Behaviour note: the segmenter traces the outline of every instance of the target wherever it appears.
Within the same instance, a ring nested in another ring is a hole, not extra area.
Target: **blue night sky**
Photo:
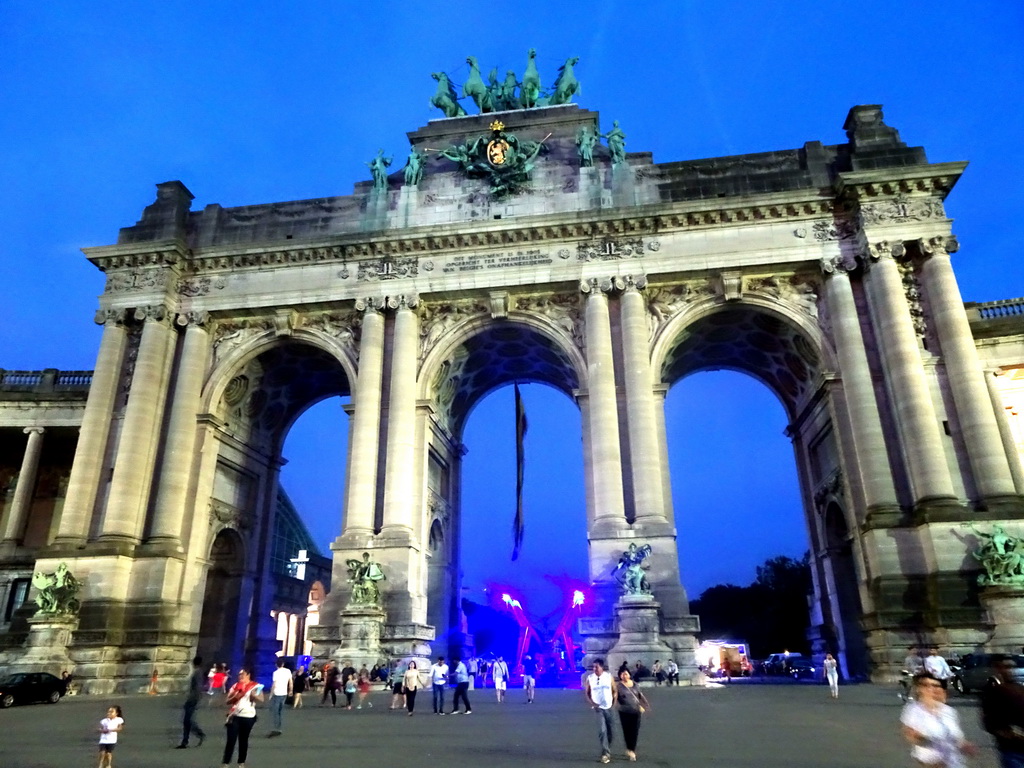
[[[527,48],[535,47],[545,85],[565,58],[579,55],[580,105],[622,122],[630,152],[650,150],[657,163],[798,147],[806,141],[844,142],[842,123],[851,105],[877,102],[908,144],[924,146],[932,162],[968,160],[972,163],[946,204],[962,246],[954,258],[965,301],[1024,296],[1014,224],[1024,206],[1021,138],[1024,134],[1024,4],[1001,2],[720,2],[448,3],[432,6],[398,2],[84,3],[7,0],[0,8],[0,204],[5,323],[0,324],[0,367],[8,369],[92,369],[100,335],[92,319],[104,278],[77,249],[112,243],[155,197],[154,183],[180,178],[196,196],[194,210],[214,202],[230,206],[350,194],[378,147],[403,158],[406,133],[441,115],[427,105],[435,85],[429,73],[444,70],[461,83],[467,54],[477,56],[483,69],[524,70]],[[760,561],[777,554],[800,555],[808,546],[783,410],[765,387],[739,374],[707,373],[678,382],[668,397],[669,440],[684,582],[692,597],[718,582],[749,583]],[[525,555],[509,564],[514,484],[511,388],[501,389],[481,402],[468,423],[464,503],[467,584],[508,583],[537,594],[535,612],[553,607],[559,593],[548,582],[586,578],[579,412],[565,396],[537,384],[523,388],[529,415]],[[285,484],[323,547],[338,533],[346,424],[337,399],[315,406],[296,423],[286,445]]]

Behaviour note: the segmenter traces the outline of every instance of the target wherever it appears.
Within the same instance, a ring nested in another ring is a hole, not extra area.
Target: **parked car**
[[[15,704],[19,704],[40,702],[57,703],[65,693],[65,683],[50,673],[17,673],[0,680],[0,708],[8,708]]]
[[[800,657],[789,659],[787,673],[795,679],[806,678],[815,678],[816,668],[811,660]]]
[[[768,675],[782,675],[787,674],[792,661],[796,659],[802,658],[802,654],[798,653],[783,652],[770,654],[763,663],[764,672]]]
[[[996,655],[987,653],[972,653],[962,657],[959,668],[954,669],[954,676],[952,680],[952,687],[960,693],[967,693],[981,689],[991,677],[995,675],[993,660]],[[1024,684],[1024,655],[1012,655],[1015,668],[1013,674],[1018,683]]]

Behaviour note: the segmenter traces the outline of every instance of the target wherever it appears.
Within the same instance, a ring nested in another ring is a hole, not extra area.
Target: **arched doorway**
[[[209,568],[207,576],[198,641],[197,654],[213,663],[228,663],[231,669],[237,669],[240,662],[242,645],[239,635],[239,624],[248,613],[248,606],[242,606],[242,598],[246,556],[243,540],[236,530],[225,528],[217,534],[211,546]]]

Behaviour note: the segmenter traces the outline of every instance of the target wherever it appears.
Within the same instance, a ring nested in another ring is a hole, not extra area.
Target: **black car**
[[[0,680],[0,708],[8,708],[15,704],[42,702],[57,703],[64,694],[66,689],[65,683],[50,673],[17,673]]]
[[[972,653],[962,657],[960,665],[954,669],[954,676],[951,682],[955,690],[964,694],[983,688],[989,679],[995,675],[994,660],[996,655],[987,653]],[[1013,675],[1018,683],[1024,683],[1024,655],[1015,655],[1011,656],[1014,665]]]
[[[803,658],[795,658],[788,661],[787,674],[795,679],[806,678],[815,678],[816,669],[811,660]]]

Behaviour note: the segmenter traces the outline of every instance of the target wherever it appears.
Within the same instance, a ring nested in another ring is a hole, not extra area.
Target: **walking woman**
[[[836,700],[839,694],[838,687],[838,667],[837,662],[831,653],[827,653],[823,664],[824,670],[824,674],[829,686],[831,697]]]
[[[624,669],[619,672],[619,681],[616,694],[619,717],[626,747],[626,753],[629,761],[636,761],[636,749],[642,714],[651,708],[649,703],[637,684],[632,679],[629,669]]]
[[[320,706],[325,706],[328,696],[331,698],[331,706],[336,708],[337,700],[337,691],[340,687],[340,672],[335,664],[325,665],[324,680],[324,688],[320,704]]]
[[[916,765],[938,768],[966,768],[964,756],[976,753],[974,746],[965,740],[956,711],[945,703],[945,692],[939,680],[927,672],[916,674],[913,679],[915,700],[908,702],[904,707],[900,718],[904,737],[912,747],[911,756]]]
[[[403,675],[398,665],[396,665],[390,675],[390,679],[392,690],[392,698],[389,710],[400,709],[405,707],[404,685]]]
[[[248,669],[242,668],[238,674],[238,682],[228,691],[227,702],[230,709],[225,723],[226,731],[226,742],[222,762],[223,766],[228,766],[231,761],[237,740],[238,750],[238,767],[244,768],[247,756],[249,737],[257,719],[254,703],[263,701],[262,686],[251,679],[251,674]]]
[[[405,694],[405,701],[409,716],[413,716],[417,690],[420,688],[420,678],[416,663],[415,661],[410,661],[406,670],[403,676],[403,687]]]
[[[302,696],[308,685],[309,676],[304,667],[300,666],[295,674],[293,681],[293,709],[303,708]]]

